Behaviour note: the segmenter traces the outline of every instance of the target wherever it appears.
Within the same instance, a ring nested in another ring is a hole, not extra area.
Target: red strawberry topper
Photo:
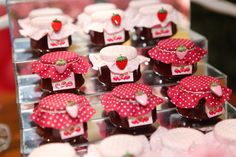
[[[157,16],[158,18],[161,22],[165,21],[166,18],[168,14],[167,10],[163,8],[162,8],[157,12]]]
[[[66,71],[67,66],[67,62],[65,61],[66,60],[60,59],[56,62],[55,67],[57,72],[61,74],[64,73],[65,69]]]
[[[51,25],[54,31],[55,32],[59,32],[61,30],[62,26],[62,22],[60,20],[56,19],[52,21]]]
[[[123,56],[119,56],[116,60],[116,66],[121,70],[125,69],[126,65],[127,67],[128,61],[127,57]]]
[[[210,88],[213,94],[214,94],[219,97],[220,97],[224,94],[223,93],[222,89],[219,83],[213,82],[212,82],[210,86]]]
[[[116,14],[114,13],[111,18],[112,23],[116,26],[120,26],[121,22],[121,16],[118,14]]]

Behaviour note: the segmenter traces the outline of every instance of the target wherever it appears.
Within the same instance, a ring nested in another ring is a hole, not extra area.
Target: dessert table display
[[[50,2],[25,1],[8,0],[7,4],[9,13],[11,33],[13,46],[12,53],[17,89],[17,103],[20,116],[21,128],[21,156],[28,156],[35,148],[50,149],[41,145],[53,142],[68,142],[80,156],[91,156],[95,155],[100,157],[109,156],[118,156],[111,151],[104,152],[100,155],[96,154],[100,148],[104,151],[107,145],[112,150],[117,150],[111,145],[124,143],[131,152],[126,152],[122,146],[118,147],[121,157],[133,157],[131,153],[139,155],[140,149],[147,150],[147,145],[152,144],[152,137],[163,128],[172,130],[181,127],[191,127],[195,135],[200,137],[213,130],[215,124],[222,120],[235,117],[235,108],[227,102],[232,91],[227,88],[227,75],[207,63],[207,39],[189,28],[189,22],[183,27],[183,13],[171,4],[158,4],[158,0],[152,0],[148,2],[144,0],[130,2],[127,10],[120,10],[115,4],[103,3],[94,4],[86,7],[83,11],[74,18],[70,17],[64,9],[65,2],[60,1]],[[17,16],[16,7],[30,7],[21,15]],[[129,147],[129,139],[135,143],[142,142],[144,145],[135,144],[133,148]],[[201,114],[193,114],[198,108],[198,103],[201,104]],[[196,100],[192,105],[181,105],[187,102],[191,104],[190,99]],[[74,154],[67,144],[69,154]],[[51,145],[52,149],[57,150],[56,145]],[[141,156],[146,156],[143,151]],[[126,138],[123,142],[120,138]],[[158,149],[159,152],[167,152]],[[152,150],[147,153],[154,153]],[[204,77],[198,79],[194,77]],[[185,135],[189,135],[187,130]]]

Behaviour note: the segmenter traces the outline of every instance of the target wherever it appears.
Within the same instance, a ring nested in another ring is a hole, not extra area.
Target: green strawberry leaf
[[[184,46],[182,45],[178,47],[177,50],[177,51],[182,52],[188,49]]]
[[[56,65],[65,65],[66,63],[66,61],[62,59],[59,59],[56,63]]]
[[[120,56],[118,57],[117,57],[116,61],[123,61],[127,59],[128,58],[124,56]]]
[[[126,154],[121,157],[133,157],[135,156],[129,153],[126,153]]]
[[[162,13],[166,13],[168,11],[166,9],[162,8],[157,12]]]

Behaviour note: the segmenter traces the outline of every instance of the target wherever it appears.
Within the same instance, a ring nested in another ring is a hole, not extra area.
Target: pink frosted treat
[[[30,38],[31,46],[31,47],[34,52],[35,56],[40,56],[46,53],[54,51],[60,51],[67,50],[72,43],[71,35],[75,33],[77,31],[77,27],[72,23],[73,19],[70,17],[62,13],[63,12],[59,9],[53,8],[54,9],[46,8],[42,8],[44,9],[39,9],[31,12],[27,18],[18,21],[21,27],[20,32],[22,36]]]
[[[122,134],[120,135],[116,135],[108,137],[103,140],[98,144],[94,145],[90,145],[88,148],[88,153],[83,157],[145,157],[145,155],[149,150],[149,144],[147,138],[144,136],[134,136]]]
[[[30,154],[28,157],[79,157],[79,155],[77,155],[73,147],[67,143],[53,143],[49,144],[43,145],[39,147],[34,149]]]
[[[91,118],[95,111],[90,105],[88,101],[85,97],[74,94],[63,93],[61,94],[54,94],[46,97],[41,100],[34,110],[32,116],[31,114],[31,119],[37,124],[38,128],[38,132],[43,138],[45,142],[69,142],[72,144],[76,144],[80,143],[87,142],[87,121]]]
[[[132,83],[128,84],[121,85],[113,89],[111,93],[106,94],[102,95],[101,100],[106,112],[107,112],[109,116],[112,123],[118,128],[124,129],[130,131],[134,130],[137,131],[141,131],[145,132],[145,128],[150,128],[152,124],[156,121],[156,106],[161,104],[163,101],[162,99],[152,94],[152,89],[148,86],[143,84],[139,84]]]
[[[90,68],[90,64],[84,59],[86,58],[81,57],[76,53],[75,52],[63,51],[57,51],[59,52],[54,52],[43,55],[38,61],[33,62],[32,67],[32,72],[38,74],[41,78],[41,88],[46,91],[49,92],[65,92],[75,90],[77,90],[83,85],[84,81],[82,74],[86,74],[89,68]]]
[[[117,46],[109,46],[102,49],[99,54],[90,54],[89,58],[93,65],[93,69],[98,70],[99,70],[99,75],[98,77],[100,82],[104,83],[106,85],[110,88],[126,83],[132,83],[137,81],[141,78],[140,64],[147,62],[149,62],[150,59],[146,57],[137,54],[137,50],[133,47],[129,46],[115,45]]]
[[[231,89],[229,89],[225,87],[220,85],[220,81],[216,78],[209,76],[190,76],[181,80],[178,85],[169,88],[168,93],[170,100],[177,108],[179,113],[184,117],[191,119],[200,120],[204,120],[218,116],[224,113],[224,105],[225,101],[229,100],[229,98],[232,92]]]

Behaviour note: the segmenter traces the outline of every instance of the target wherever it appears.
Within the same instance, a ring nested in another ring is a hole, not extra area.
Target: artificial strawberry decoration
[[[161,20],[161,22],[165,21],[166,18],[168,13],[166,9],[162,8],[157,12],[157,16],[160,22]]]
[[[223,94],[222,89],[220,85],[221,84],[215,83],[217,82],[212,82],[210,86],[210,88],[213,94],[214,94],[219,97],[221,97]]]
[[[60,20],[56,19],[52,21],[51,25],[54,31],[55,32],[59,32],[61,30],[62,26],[62,22]]]
[[[77,103],[73,101],[68,101],[66,108],[67,113],[73,118],[76,118],[78,115],[79,108]]]
[[[183,45],[179,46],[176,50],[176,54],[179,59],[182,59],[186,56],[187,52],[187,48],[184,46]]]
[[[127,57],[123,56],[121,56],[117,58],[116,61],[116,66],[121,70],[125,69],[126,65],[128,64],[128,60]]]
[[[135,157],[135,156],[129,153],[126,153],[126,154],[121,157]]]
[[[140,90],[135,93],[135,98],[137,102],[143,106],[146,106],[148,102],[148,98],[147,95],[142,91]]]
[[[113,14],[111,18],[112,23],[116,26],[120,26],[121,22],[121,16],[118,14]]]
[[[67,66],[67,62],[65,61],[66,60],[60,59],[56,62],[55,67],[57,72],[61,74],[64,73],[65,69],[66,71]]]

